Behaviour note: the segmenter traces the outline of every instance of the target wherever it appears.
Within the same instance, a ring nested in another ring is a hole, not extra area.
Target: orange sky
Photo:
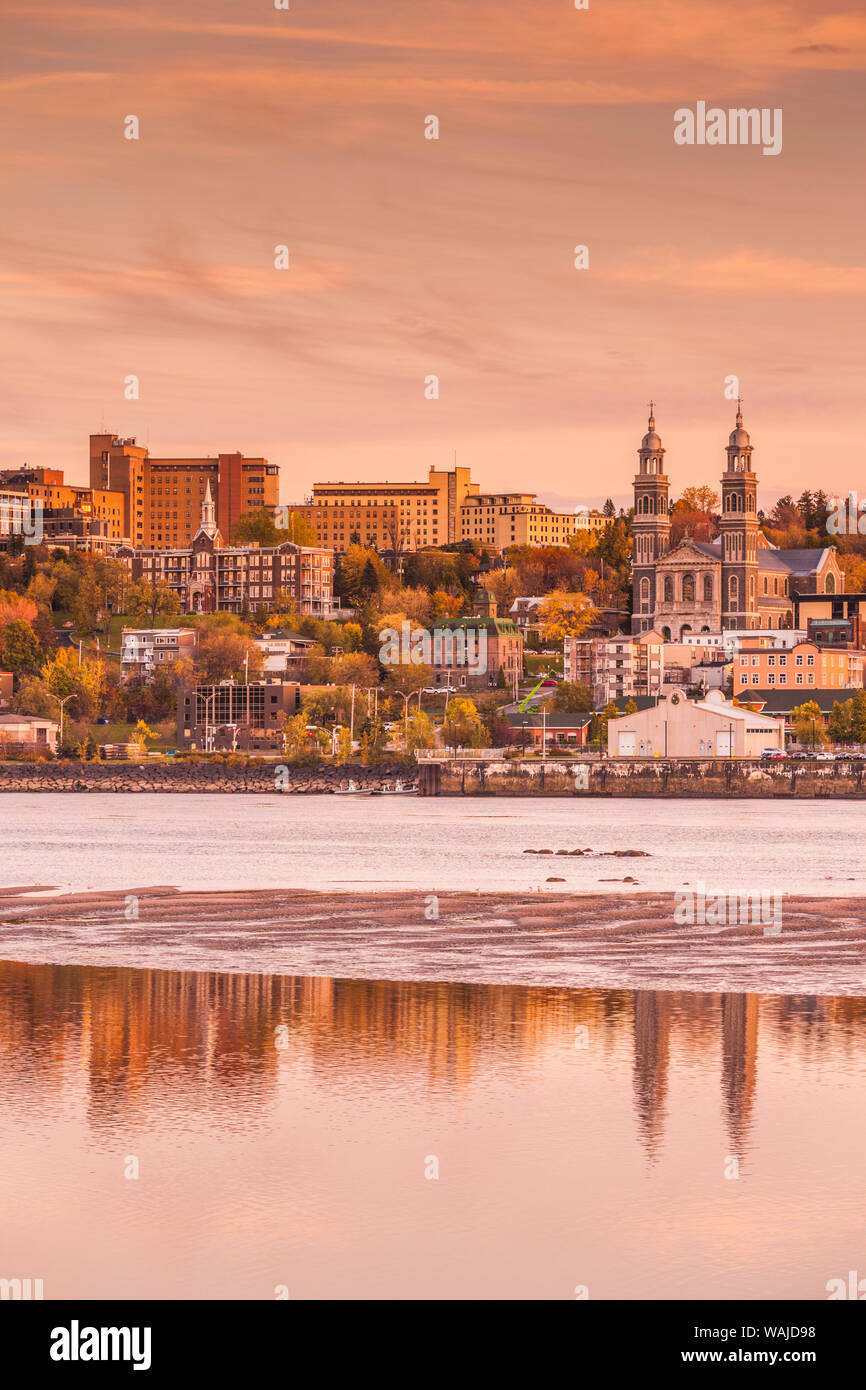
[[[482,488],[532,489],[559,506],[628,495],[651,394],[675,492],[691,482],[718,481],[734,409],[723,395],[725,376],[739,375],[764,503],[808,485],[866,492],[858,448],[866,430],[861,379],[866,296],[863,77],[866,60],[866,14],[849,0],[826,11],[802,0],[715,4],[704,0],[594,0],[581,12],[568,0],[292,0],[289,12],[265,0],[164,0],[127,6],[3,0],[0,22],[0,169],[2,173],[0,467],[31,461],[86,479],[87,435],[102,423],[166,456],[238,449],[280,464],[284,500],[299,499],[316,478],[423,478],[429,465],[469,464]],[[783,153],[771,159],[753,147],[675,146],[673,111],[696,103],[783,108]],[[572,268],[575,244],[590,246],[590,271]],[[290,246],[290,270],[273,269],[274,246]],[[139,375],[141,400],[124,400],[123,379]],[[126,115],[140,117],[140,141],[122,138]],[[439,116],[440,140],[424,140],[424,116]],[[427,375],[439,375],[440,400],[424,399]]]

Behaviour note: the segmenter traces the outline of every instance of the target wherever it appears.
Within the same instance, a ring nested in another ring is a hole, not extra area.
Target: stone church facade
[[[721,482],[720,536],[713,542],[699,542],[687,536],[670,549],[670,486],[664,463],[665,451],[656,429],[652,407],[647,430],[638,452],[639,464],[634,483],[633,553],[632,557],[633,635],[653,629],[674,642],[691,632],[792,627],[794,594],[843,592],[843,577],[834,548],[782,550],[772,545],[761,531],[757,513],[757,479],[752,466],[753,449],[739,408],[726,450],[726,467]]]

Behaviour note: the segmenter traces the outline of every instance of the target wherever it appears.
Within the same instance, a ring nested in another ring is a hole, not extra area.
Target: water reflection
[[[720,1109],[731,1153],[744,1156],[750,1145],[762,1048],[818,1067],[831,1046],[838,1056],[866,1054],[866,999],[615,991],[568,991],[523,987],[385,982],[0,963],[0,1092],[7,1107],[49,1106],[66,1085],[82,1085],[89,1126],[102,1133],[127,1126],[131,1116],[162,1107],[182,1109],[186,1124],[256,1127],[275,1103],[286,1057],[335,1089],[363,1087],[460,1100],[494,1070],[518,1088],[530,1086],[552,1056],[573,1062],[575,1029],[584,1025],[596,1063],[615,1072],[630,1053],[636,1134],[650,1164],[664,1151],[674,1041],[683,1067],[718,1076]]]

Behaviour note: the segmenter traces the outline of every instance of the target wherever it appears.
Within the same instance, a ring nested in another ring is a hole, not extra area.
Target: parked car
[[[835,761],[836,754],[825,751],[819,751],[814,754],[815,760],[830,761]]]
[[[96,721],[97,725],[108,725],[110,722],[109,717],[98,717]]]
[[[785,752],[777,748],[766,748],[762,750],[761,757],[763,759],[782,759],[787,756]]]

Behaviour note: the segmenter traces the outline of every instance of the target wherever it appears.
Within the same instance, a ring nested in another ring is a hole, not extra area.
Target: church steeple
[[[216,524],[215,505],[212,498],[210,480],[207,480],[205,496],[202,504],[200,530],[212,538],[216,531]]]
[[[210,480],[208,480],[204,497],[202,503],[200,525],[193,542],[203,537],[213,542],[215,546],[221,547],[222,539],[216,522],[216,508],[212,496]]]
[[[648,428],[638,449],[639,467],[634,479],[633,557],[633,610],[632,629],[635,634],[652,628],[656,598],[655,589],[655,564],[668,551],[670,526],[669,509],[669,481],[664,471],[664,450],[660,436],[656,431],[655,406],[653,400],[649,404]]]
[[[753,445],[743,423],[742,399],[738,398],[735,428],[731,431],[726,449],[726,470],[721,481],[722,503],[720,530],[722,557],[722,628],[756,627],[760,624],[757,609],[757,551],[759,527],[757,516],[757,478],[752,468]]]

